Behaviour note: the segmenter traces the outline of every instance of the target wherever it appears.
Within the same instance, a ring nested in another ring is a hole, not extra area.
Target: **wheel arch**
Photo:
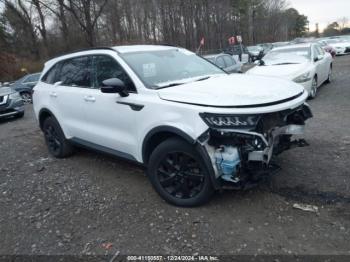
[[[44,121],[49,117],[54,117],[56,120],[56,118],[52,112],[48,109],[46,108],[44,108],[40,110],[38,115],[39,125],[41,130],[42,130]]]
[[[142,160],[145,165],[147,165],[150,156],[154,149],[161,143],[167,139],[171,138],[172,137],[177,137],[186,141],[191,144],[195,144],[196,141],[190,136],[183,131],[175,127],[169,126],[160,126],[155,128],[154,128],[148,132],[143,141],[142,146]]]

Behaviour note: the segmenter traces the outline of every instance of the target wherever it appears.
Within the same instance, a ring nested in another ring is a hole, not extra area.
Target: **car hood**
[[[238,74],[236,75],[228,75],[217,77],[213,77],[207,80],[189,83],[179,86],[158,90],[159,97],[164,100],[205,106],[222,107],[234,107],[267,104],[278,102],[296,97],[305,90],[302,86],[286,80],[259,76],[251,76]]]
[[[264,76],[277,77],[291,80],[298,76],[299,75],[307,72],[309,67],[309,63],[303,63],[299,64],[279,65],[277,65],[257,66],[251,69],[247,72],[247,74],[252,75],[259,75]]]
[[[4,96],[9,94],[14,93],[14,90],[10,87],[0,87],[0,96]]]
[[[338,43],[331,44],[329,45],[335,48],[339,47],[343,48],[350,47],[350,42],[342,42]]]

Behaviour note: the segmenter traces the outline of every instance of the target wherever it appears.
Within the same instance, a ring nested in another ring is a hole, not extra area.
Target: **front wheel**
[[[24,92],[20,94],[22,98],[24,104],[31,104],[32,102],[32,95],[28,92]]]
[[[309,97],[310,99],[314,99],[317,95],[317,91],[318,87],[317,77],[314,77],[312,83],[311,89]]]
[[[180,139],[169,139],[162,143],[155,149],[150,158],[147,173],[152,184],[155,189],[162,198],[171,204],[178,206],[188,207],[197,206],[206,203],[210,198],[214,192],[210,178],[209,172],[204,161],[193,145],[191,145]]]

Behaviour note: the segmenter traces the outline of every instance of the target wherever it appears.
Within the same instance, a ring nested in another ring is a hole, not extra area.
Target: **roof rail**
[[[85,51],[102,50],[109,50],[117,52],[116,50],[111,47],[93,47],[89,48],[85,48],[76,50],[71,52],[67,52],[56,56],[50,59],[50,60],[63,56],[72,54]]]

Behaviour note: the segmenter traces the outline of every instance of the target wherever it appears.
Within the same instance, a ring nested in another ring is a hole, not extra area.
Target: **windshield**
[[[246,48],[248,49],[248,50],[253,52],[255,51],[259,51],[262,49],[257,46],[251,46]]]
[[[272,51],[267,54],[263,59],[264,65],[275,65],[298,64],[306,62],[310,60],[310,52],[307,52],[307,50],[301,51],[300,50],[292,52],[279,52],[282,51],[287,51],[285,50],[279,50],[277,51]]]
[[[180,49],[161,50],[157,51],[137,52],[121,54],[121,56],[135,72],[138,76],[148,88],[155,89],[182,84],[194,81],[202,80],[202,78],[209,77],[213,75],[226,74],[225,72],[206,60],[187,50],[178,48]]]
[[[300,47],[296,48],[288,48],[276,50],[272,50],[268,55],[264,57],[264,62],[266,59],[270,59],[270,56],[273,60],[275,55],[276,56],[280,54],[284,54],[288,55],[289,59],[292,59],[293,56],[296,57],[297,61],[300,61],[300,57],[306,59],[310,60],[311,58],[311,48],[309,47]],[[295,61],[295,60],[296,59],[292,60]]]

